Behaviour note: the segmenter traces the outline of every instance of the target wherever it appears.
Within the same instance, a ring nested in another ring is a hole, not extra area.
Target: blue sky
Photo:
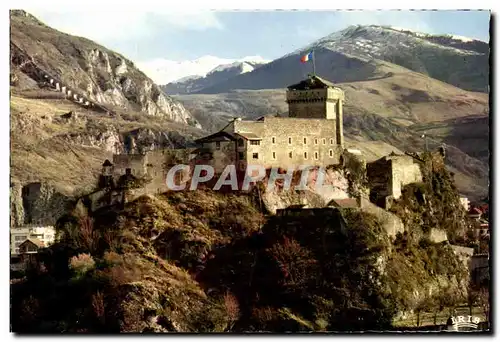
[[[395,26],[428,33],[457,35],[489,41],[489,11],[368,11],[364,10],[350,11],[218,11],[157,8],[154,12],[143,10],[116,10],[117,6],[98,10],[74,9],[26,9],[31,13],[50,26],[70,34],[86,37],[122,54],[133,62],[158,84],[165,84],[187,76],[198,75],[203,76],[218,65],[231,63],[237,60],[273,60],[302,47],[318,39],[352,25],[384,25]]]
[[[37,10],[31,12],[49,25],[69,33],[85,36],[125,55],[135,61],[145,61],[156,58],[164,58],[177,61],[194,59],[207,55],[225,58],[236,58],[259,55],[266,59],[274,59],[303,46],[314,40],[354,24],[376,24],[397,26],[430,33],[447,33],[481,39],[485,41],[489,41],[489,11],[335,11],[328,12],[310,11],[238,12],[213,12],[207,11],[185,12],[115,12],[111,19],[107,12],[97,12]],[[107,20],[98,20],[105,16]]]

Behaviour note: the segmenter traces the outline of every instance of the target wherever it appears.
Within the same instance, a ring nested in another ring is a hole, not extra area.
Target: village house
[[[38,262],[38,255],[39,250],[46,247],[45,243],[34,237],[30,237],[19,245],[18,249],[18,253],[15,255],[11,255],[10,262],[10,269],[13,271],[22,271],[27,269],[31,265],[36,265]]]
[[[469,211],[468,212],[468,217],[472,219],[472,220],[479,221],[483,213],[482,213],[481,209],[480,209],[476,207],[471,207]]]
[[[20,247],[22,243],[29,239],[36,239],[42,242],[46,247],[54,243],[56,234],[55,230],[53,226],[48,226],[26,225],[28,226],[16,227],[12,227],[10,231],[10,243],[11,255],[15,255],[20,253]]]

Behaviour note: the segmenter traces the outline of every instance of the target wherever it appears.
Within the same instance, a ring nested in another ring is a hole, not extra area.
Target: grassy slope
[[[10,105],[11,113],[11,178],[23,183],[37,181],[49,182],[64,194],[70,195],[76,191],[80,191],[93,185],[105,159],[112,158],[112,153],[96,147],[86,147],[73,143],[64,141],[61,136],[71,133],[86,133],[88,126],[96,127],[98,131],[104,132],[109,128],[116,128],[121,134],[138,128],[149,128],[154,130],[165,131],[175,130],[186,136],[202,136],[202,131],[190,127],[153,117],[139,116],[132,114],[123,113],[123,117],[131,119],[105,117],[100,113],[84,110],[70,101],[53,98],[53,92],[35,91],[18,91],[12,88]],[[57,120],[59,116],[73,110],[79,115],[79,119],[74,122],[65,122]],[[37,98],[29,98],[35,93]]]
[[[344,115],[348,116],[363,113],[375,114],[390,119],[403,126],[420,123],[427,123],[474,115],[484,115],[488,113],[488,94],[469,92],[389,63],[383,62],[378,67],[378,71],[389,76],[367,81],[349,82],[337,84],[345,91]],[[253,118],[263,115],[279,112],[286,114],[285,89],[266,89],[264,90],[237,90],[230,93],[177,95],[173,97],[179,100],[200,120],[206,123],[212,120],[217,122],[218,116],[229,117],[239,116]]]
[[[108,208],[94,215],[93,227],[100,232],[89,246],[73,234],[62,240],[77,249],[58,254],[65,246],[52,247],[47,256],[46,271],[34,272],[13,288],[14,331],[37,332],[77,331],[98,332],[141,332],[154,326],[168,331],[221,332],[229,327],[232,319],[241,321],[236,331],[266,330],[271,331],[296,330],[345,330],[350,328],[339,324],[347,317],[337,317],[348,301],[352,312],[371,314],[372,295],[388,289],[374,289],[368,276],[375,256],[388,254],[388,239],[380,239],[381,227],[373,217],[360,215],[350,211],[344,212],[349,226],[347,236],[339,235],[336,221],[319,216],[298,229],[289,229],[279,217],[264,217],[252,197],[245,194],[225,194],[202,190],[195,192],[189,191],[142,197],[126,205],[124,209]],[[408,301],[414,291],[436,279],[436,272],[445,274],[449,271],[448,264],[438,264],[441,250],[432,258],[431,270],[418,258],[405,258],[404,251],[393,250],[390,255],[398,258],[390,263],[403,273],[407,292],[389,291],[384,300]],[[81,253],[89,253],[96,262],[86,270],[72,266],[68,272],[69,259]],[[96,309],[92,297],[100,294],[106,304],[101,313],[101,324],[95,322]],[[402,276],[389,273],[390,279],[384,283],[398,288]],[[29,306],[36,314],[34,319],[24,309],[31,299],[38,305]],[[221,297],[229,292],[237,297],[236,305]],[[413,252],[429,257],[429,252],[414,245]],[[419,277],[410,276],[414,270],[419,270]],[[77,235],[86,233],[76,225]],[[41,282],[46,291],[36,291]],[[293,274],[295,281],[287,276],[287,269]],[[327,243],[326,253],[320,241]],[[78,301],[69,299],[78,295]],[[280,268],[282,260],[286,268]]]

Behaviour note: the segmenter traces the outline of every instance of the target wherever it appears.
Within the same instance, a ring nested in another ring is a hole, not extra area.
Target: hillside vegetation
[[[71,195],[93,185],[105,159],[112,159],[112,154],[123,151],[128,137],[138,135],[137,144],[141,145],[140,132],[157,132],[156,145],[167,147],[181,147],[194,138],[202,135],[202,131],[158,118],[130,114],[124,111],[122,117],[108,117],[96,112],[84,110],[68,100],[51,98],[52,91],[37,91],[37,98],[13,88],[11,92],[10,108],[11,116],[11,177],[13,182],[27,183],[34,182],[47,182],[66,195]],[[171,139],[163,141],[159,138],[164,134],[170,135]],[[73,112],[71,117],[65,119],[62,115]]]
[[[28,13],[22,10],[10,10],[10,43],[11,85],[19,80],[22,87],[31,86],[36,89],[45,80],[43,75],[34,69],[34,65],[73,91],[101,105],[108,106],[116,106],[129,111],[136,112],[146,115],[157,116],[172,121],[198,127],[199,125],[182,105],[163,94],[160,88],[142,72],[135,67],[134,63],[119,54],[85,38],[73,36],[56,30],[46,25]]]
[[[17,332],[137,332],[170,331],[200,332],[291,331],[350,331],[391,329],[394,316],[413,310],[437,310],[462,303],[466,294],[461,291],[467,279],[460,262],[447,244],[432,245],[424,237],[414,238],[423,226],[416,223],[408,225],[409,234],[401,235],[393,242],[388,238],[377,217],[351,209],[343,209],[340,216],[332,216],[327,212],[291,227],[286,217],[264,215],[255,194],[225,194],[204,190],[198,190],[142,197],[121,207],[105,208],[91,215],[82,207],[76,207],[72,214],[62,216],[57,225],[60,243],[50,247],[41,256],[42,264],[34,266],[12,286],[13,330]],[[410,204],[420,200],[418,193],[406,192],[401,205],[409,215],[417,215],[422,211],[436,210],[435,204],[455,194],[451,177],[442,169],[426,181],[435,186],[434,178],[438,178],[443,190],[428,193],[427,201],[418,205]],[[448,229],[447,223],[438,221],[435,228]],[[346,222],[346,229],[341,227],[341,219]],[[461,227],[451,225],[454,232]]]

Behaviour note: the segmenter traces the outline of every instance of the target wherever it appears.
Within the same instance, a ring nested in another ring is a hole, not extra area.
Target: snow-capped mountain
[[[253,71],[257,68],[267,63],[267,61],[243,60],[245,61],[236,61],[231,63],[223,64],[217,66],[211,70],[204,76],[193,76],[180,79],[162,86],[162,89],[168,94],[187,94],[203,90],[203,88],[210,87],[227,80],[233,77]]]
[[[258,63],[266,63],[268,61],[259,56],[249,56],[238,59],[230,59],[217,57],[207,55],[194,60],[176,61],[165,59],[156,59],[149,61],[137,63],[139,68],[150,77],[158,84],[165,84],[173,82],[185,81],[189,79],[204,77],[211,71],[218,66],[241,62]]]
[[[397,27],[371,25],[367,26],[355,25],[327,36],[299,50],[301,51],[317,47],[329,48],[333,50],[344,51],[358,55],[378,58],[393,54],[395,49],[437,49],[461,55],[479,55],[488,52],[489,47],[487,43],[470,38],[450,35],[434,35]]]
[[[478,40],[450,35],[434,35],[411,31],[406,29],[384,26],[365,26],[355,25],[322,38],[302,48],[273,61],[251,72],[239,75],[213,86],[203,88],[199,93],[216,93],[225,92],[235,89],[272,89],[285,87],[306,77],[312,70],[312,63],[300,64],[300,57],[314,48],[315,54],[316,72],[325,78],[338,82],[360,81],[384,76],[378,72],[378,67],[382,61],[395,64],[467,90],[487,92],[489,81],[489,44]]]

